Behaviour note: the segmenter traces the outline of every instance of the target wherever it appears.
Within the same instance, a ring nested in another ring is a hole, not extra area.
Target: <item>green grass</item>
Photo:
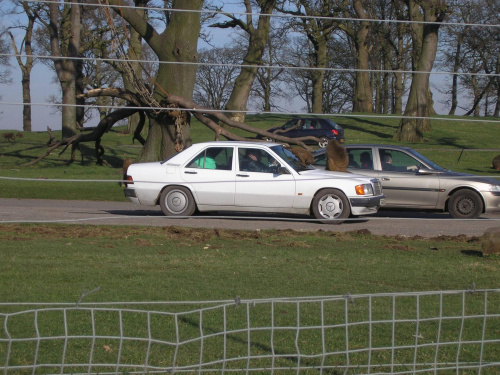
[[[348,293],[366,293],[465,288],[475,283],[479,287],[496,287],[500,285],[499,258],[479,258],[481,244],[477,241],[467,242],[464,238],[426,239],[384,238],[369,235],[316,232],[302,234],[286,231],[268,232],[222,231],[169,227],[162,228],[46,225],[3,225],[1,234],[2,250],[0,254],[0,301],[76,301],[81,290],[101,287],[101,291],[93,297],[100,301],[145,300],[188,300],[233,298],[238,295],[250,298],[281,296],[333,295]]]
[[[99,290],[87,296],[82,302],[171,301],[202,301],[247,299],[439,290],[468,289],[474,284],[479,288],[496,288],[500,283],[500,257],[480,257],[481,244],[478,239],[461,237],[428,239],[389,238],[360,233],[295,232],[283,231],[239,231],[207,229],[49,225],[2,225],[0,261],[0,302],[77,302],[83,291]],[[483,297],[470,294],[467,298],[467,314],[479,316],[461,325],[460,320],[444,321],[439,331],[436,321],[423,320],[440,316],[461,316],[461,296],[444,297],[444,309],[440,311],[438,296],[422,297],[419,304],[421,344],[428,343],[431,347],[418,349],[418,362],[434,361],[437,332],[441,333],[441,341],[455,341],[461,332],[463,341],[481,339],[484,307]],[[118,338],[71,338],[66,351],[66,363],[86,363],[93,350],[95,363],[114,363],[120,342],[119,318],[116,311],[96,310],[93,325],[89,310],[70,308],[65,315],[70,335],[96,336],[114,336]],[[369,326],[363,323],[370,319],[368,300],[362,297],[349,304],[349,348],[356,349],[391,346],[392,297],[373,298],[371,320],[380,322],[372,325],[371,344]],[[199,337],[200,314],[196,312],[179,315],[179,336],[175,336],[174,316],[123,312],[124,336],[160,339],[172,342]],[[298,321],[303,328],[321,325],[320,303],[302,303],[298,309],[296,304],[276,303],[274,312],[275,326],[273,337],[276,354],[295,353],[296,328]],[[224,330],[221,308],[203,313],[204,335],[218,334],[204,342],[204,361],[220,359],[224,342],[221,332],[242,329],[247,326],[246,306],[227,308]],[[35,326],[34,312],[10,316],[7,326],[11,338],[64,335],[62,312],[46,310],[38,313]],[[412,363],[416,324],[403,320],[416,318],[416,299],[410,296],[397,298],[396,344],[411,346],[396,352],[396,362]],[[345,302],[325,302],[325,324],[333,326],[323,332],[328,350],[342,352],[347,344],[344,327],[333,327],[344,322]],[[228,366],[246,368],[247,336],[245,332],[234,332],[226,336],[227,358],[242,358]],[[302,354],[322,353],[322,330],[302,329],[298,340]],[[37,363],[61,363],[62,339],[42,340]],[[37,340],[15,344],[11,350],[11,365],[30,365],[33,361]],[[137,341],[125,341],[121,360],[123,364],[143,362],[148,343]],[[250,306],[251,327],[269,327],[272,314],[269,303]],[[174,354],[173,346],[158,343],[151,346],[150,364],[168,366]],[[254,331],[250,339],[251,355],[269,353],[270,330]],[[177,365],[196,363],[201,344],[196,341],[181,346],[177,355]],[[460,360],[478,360],[480,346],[463,343]],[[176,312],[193,310],[198,306],[170,306],[158,305],[133,308]],[[486,338],[497,338],[500,331],[498,319],[488,318]],[[440,347],[439,361],[453,361],[458,347]],[[489,294],[488,314],[500,313],[500,295]],[[490,344],[483,347],[483,361],[496,360],[498,345]],[[390,349],[373,353],[372,363],[386,364],[390,359]],[[350,364],[367,364],[367,352],[351,353]],[[345,355],[330,356],[325,364],[338,365],[345,363]],[[297,363],[288,356],[275,362],[280,366],[292,366]],[[302,365],[320,365],[321,358],[303,359]],[[251,366],[270,366],[270,361],[251,360]],[[2,306],[3,312],[19,310],[23,306]],[[0,342],[0,366],[7,347]],[[1,328],[0,339],[7,337]],[[0,326],[4,327],[4,318],[0,317]]]
[[[499,256],[481,257],[481,242],[477,238],[451,237],[430,239],[398,237],[389,238],[359,233],[264,231],[254,232],[205,229],[59,225],[8,225],[0,226],[0,302],[77,302],[83,291],[100,289],[84,298],[84,302],[228,300],[239,296],[246,299],[261,298],[466,289],[475,284],[477,288],[497,288],[500,284],[500,260]],[[122,158],[138,156],[140,147],[131,143],[131,136],[123,136],[118,128],[105,135],[103,141],[107,166],[96,166],[92,144],[84,145],[77,161],[68,165],[69,151],[59,156],[57,151],[33,167],[22,166],[45,153],[48,136],[44,133],[26,133],[14,143],[0,138],[0,176],[33,179],[37,181],[0,180],[0,197],[24,198],[107,200],[126,201],[117,180],[121,179]],[[498,149],[499,124],[465,123],[434,120],[432,131],[421,144],[410,145],[443,166],[453,165],[454,170],[479,174],[492,174],[491,161],[498,151],[472,151],[472,149]],[[399,120],[391,118],[369,119],[341,117],[334,119],[343,126],[349,143],[395,143],[392,138]],[[97,339],[95,343],[83,338],[71,340],[67,349],[67,363],[86,363],[92,351],[96,360],[108,363],[116,360],[118,339]],[[34,313],[9,317],[9,333],[15,337],[34,337]],[[14,345],[11,349],[10,365],[30,365],[37,343],[32,341]],[[42,335],[63,335],[61,312],[42,314],[37,317]],[[72,323],[72,334],[88,335],[92,330],[87,310],[73,310],[66,316]],[[62,347],[61,340],[40,343],[39,363],[60,363]],[[116,313],[99,311],[95,328],[100,335],[116,335],[118,331]],[[418,351],[419,360],[433,362],[435,354],[431,345],[436,339],[436,323],[422,323],[421,332],[431,347]],[[124,319],[128,335],[148,337],[144,315],[129,313]],[[147,344],[129,343],[123,349],[123,363],[143,363]],[[152,314],[152,333],[155,338],[172,339],[171,322]],[[228,355],[246,356],[246,334],[233,333],[228,339]],[[283,123],[289,116],[249,116],[247,123],[264,129]],[[299,338],[304,353],[312,353],[319,348],[320,331],[302,332]],[[297,307],[281,305],[276,316],[277,324],[295,326],[297,321]],[[367,348],[367,325],[349,328],[350,347]],[[276,332],[274,340],[281,352],[294,352],[295,332]],[[152,345],[150,363],[166,366],[174,351],[163,346]],[[397,330],[398,345],[414,343],[415,325],[402,323]],[[264,352],[270,341],[269,332],[251,334],[252,354]],[[221,337],[206,341],[204,360],[218,359],[223,343]],[[482,319],[465,322],[463,339],[480,340]],[[374,301],[373,318],[387,319],[392,310],[390,300],[378,299]],[[332,330],[325,335],[329,348],[342,348],[345,344],[345,329]],[[372,345],[387,345],[390,331],[384,324],[374,324]],[[183,337],[196,335],[198,314],[186,314],[181,329]],[[317,324],[318,305],[302,306],[299,312],[305,324]],[[349,307],[353,322],[367,320],[366,299]],[[213,140],[213,133],[195,121],[192,132],[194,142]],[[439,312],[437,300],[430,298],[421,301],[421,316],[436,316]],[[179,364],[189,363],[200,349],[194,344],[183,347],[178,354]],[[221,310],[204,316],[207,329],[216,332],[221,330]],[[230,311],[229,328],[245,326],[245,308]],[[252,309],[255,316],[252,324],[268,324],[269,306],[257,306]],[[453,321],[443,323],[442,334],[452,341],[459,334],[461,326]],[[410,297],[400,302],[401,318],[414,315],[415,299]],[[449,297],[445,299],[445,314],[460,314],[461,300]],[[477,360],[480,346],[469,345],[461,349],[461,360]],[[482,299],[471,294],[466,306],[480,315],[484,308]],[[458,348],[453,345],[439,352],[439,361],[453,361]],[[498,338],[500,327],[498,320],[488,321],[486,338]],[[483,360],[495,360],[499,345],[486,344],[483,353]],[[412,362],[415,353],[410,349],[396,352],[396,361]],[[328,306],[328,323],[343,314],[344,306]],[[372,357],[372,363],[387,363],[392,353],[382,350]],[[47,182],[53,179],[113,180],[109,183],[87,182]],[[352,364],[367,362],[367,353],[358,353],[349,358]],[[488,313],[498,312],[500,304],[497,298],[491,297]],[[6,345],[0,341],[0,367],[6,354]],[[286,366],[297,364],[288,358],[282,358],[278,364]],[[1,306],[4,312],[18,310],[23,306]],[[345,358],[331,357],[328,364],[340,364]],[[252,360],[252,366],[268,366],[269,362]],[[77,367],[65,369],[66,373],[88,371]],[[246,367],[246,359],[230,365]],[[306,364],[317,365],[317,359],[310,359]],[[1,328],[0,339],[5,338],[6,332]],[[0,317],[0,326],[4,327],[5,319]],[[32,373],[20,370],[8,373]]]

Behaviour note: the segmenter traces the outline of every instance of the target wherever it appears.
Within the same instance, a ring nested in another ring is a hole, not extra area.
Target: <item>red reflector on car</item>
[[[338,135],[338,131],[334,129],[332,129],[332,133],[335,135]]]

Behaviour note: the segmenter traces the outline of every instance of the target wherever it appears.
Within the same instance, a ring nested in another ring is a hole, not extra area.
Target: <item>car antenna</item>
[[[456,162],[451,164],[448,168],[445,169],[450,170],[450,168],[454,166],[459,163],[463,154],[465,150],[463,147]]]

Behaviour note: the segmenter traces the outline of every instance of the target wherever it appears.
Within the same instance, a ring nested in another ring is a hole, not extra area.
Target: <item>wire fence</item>
[[[67,373],[76,374],[227,373],[412,374],[499,374],[500,367],[500,289],[424,292],[249,300],[187,302],[129,303],[24,304],[0,303],[0,370],[5,374],[60,374]]]

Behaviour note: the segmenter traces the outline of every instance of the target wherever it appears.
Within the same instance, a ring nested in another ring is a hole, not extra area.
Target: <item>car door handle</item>
[[[186,171],[183,173],[188,174],[197,174],[197,172],[195,171]]]
[[[392,180],[388,177],[382,177],[382,181],[389,181]]]
[[[249,175],[247,174],[236,174],[236,176],[241,177],[249,177]]]

